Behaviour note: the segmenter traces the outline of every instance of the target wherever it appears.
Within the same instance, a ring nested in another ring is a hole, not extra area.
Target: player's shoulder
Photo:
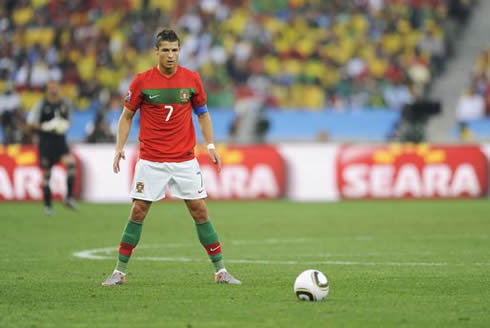
[[[200,78],[198,72],[194,71],[182,66],[179,66],[179,68],[180,74],[181,74],[194,78]]]
[[[134,78],[134,80],[142,80],[149,79],[154,73],[155,67],[153,67],[147,70],[136,74]]]

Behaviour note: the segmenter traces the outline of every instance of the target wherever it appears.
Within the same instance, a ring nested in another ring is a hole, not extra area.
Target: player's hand
[[[40,129],[45,132],[51,132],[55,131],[58,123],[58,121],[56,117],[48,121],[44,122],[40,125]]]
[[[123,159],[127,158],[125,157],[125,153],[123,149],[119,150],[116,150],[113,163],[113,170],[116,174],[120,172],[120,162],[121,158]]]
[[[57,122],[55,132],[61,135],[65,133],[67,133],[66,132],[70,126],[70,122],[68,120],[59,118]]]
[[[218,173],[221,169],[221,165],[222,167],[221,160],[221,159],[218,152],[217,153],[216,149],[208,149],[208,154],[212,162],[216,165],[217,165]]]

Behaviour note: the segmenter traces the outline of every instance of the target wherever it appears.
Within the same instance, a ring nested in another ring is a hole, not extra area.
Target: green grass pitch
[[[212,267],[197,239],[195,228],[182,202],[173,201],[154,204],[145,223],[141,241],[131,260],[126,285],[109,288],[100,287],[101,283],[114,268],[118,242],[129,211],[129,204],[81,204],[81,210],[76,214],[56,204],[54,217],[45,217],[40,203],[0,203],[0,327],[487,327],[490,323],[490,200],[441,201],[355,201],[335,203],[293,203],[285,201],[208,202],[210,214],[222,242],[227,269],[244,282],[242,286],[214,285]],[[310,303],[297,301],[291,288],[296,277],[302,270],[317,268],[329,276],[330,292],[325,302]]]

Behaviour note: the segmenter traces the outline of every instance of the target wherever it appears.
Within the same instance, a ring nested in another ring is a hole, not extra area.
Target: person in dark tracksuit
[[[46,215],[53,215],[50,184],[51,169],[56,163],[60,162],[67,167],[67,192],[65,200],[65,205],[74,210],[79,208],[72,197],[75,172],[75,165],[73,156],[70,153],[66,140],[66,133],[70,125],[70,104],[62,98],[59,82],[52,80],[47,83],[45,95],[41,101],[37,103],[31,111],[28,120],[30,127],[38,133],[38,143],[40,164],[43,174],[43,196]]]

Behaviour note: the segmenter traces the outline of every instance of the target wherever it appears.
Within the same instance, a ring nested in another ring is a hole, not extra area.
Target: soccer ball
[[[327,276],[318,270],[314,270],[310,269],[303,272],[296,278],[294,285],[294,291],[296,295],[299,300],[310,301],[319,301],[324,299],[328,295],[329,289],[329,284]]]

